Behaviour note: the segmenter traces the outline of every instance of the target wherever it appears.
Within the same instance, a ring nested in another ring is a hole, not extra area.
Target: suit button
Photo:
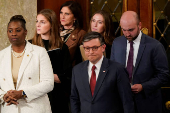
[[[31,79],[31,77],[28,78]]]
[[[2,79],[5,81],[5,78]]]
[[[92,104],[94,104],[93,100],[91,103]]]

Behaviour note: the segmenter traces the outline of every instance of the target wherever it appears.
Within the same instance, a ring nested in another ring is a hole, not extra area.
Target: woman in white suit
[[[32,44],[26,41],[25,40],[25,39],[27,32],[25,25],[26,23],[24,19],[21,15],[16,15],[11,18],[9,23],[8,24],[7,32],[9,40],[11,44],[10,46],[1,51],[0,52],[0,95],[1,113],[51,113],[51,110],[49,100],[47,94],[49,92],[53,89],[54,81],[54,79],[52,67],[50,62],[49,57],[45,49]]]

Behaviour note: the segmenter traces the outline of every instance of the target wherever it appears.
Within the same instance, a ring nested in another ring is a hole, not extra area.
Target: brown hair
[[[51,26],[50,32],[49,43],[49,50],[50,50],[57,48],[61,48],[62,50],[63,42],[59,34],[59,30],[58,21],[56,15],[54,11],[49,9],[44,9],[40,11],[37,15],[41,14],[42,15],[50,22]],[[32,40],[32,44],[33,44],[44,47],[43,41],[42,40],[41,35],[37,34],[37,29],[35,33],[35,34]]]
[[[99,39],[99,41],[101,45],[105,44],[104,38],[100,33],[96,32],[88,32],[88,34],[87,32],[83,38],[82,42],[84,45],[84,42],[87,42],[93,39],[97,39],[95,38]]]
[[[92,19],[95,14],[99,14],[103,16],[104,22],[104,33],[102,34],[104,38],[106,44],[111,45],[112,45],[112,43],[115,37],[114,33],[113,24],[112,18],[109,14],[108,12],[102,10],[98,10],[100,11],[95,12],[91,18],[90,22],[90,26],[88,31],[91,32],[91,23]]]

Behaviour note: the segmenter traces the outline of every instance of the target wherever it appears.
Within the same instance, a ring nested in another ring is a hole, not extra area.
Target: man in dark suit
[[[73,68],[72,76],[71,97],[71,109],[72,113],[126,113],[134,113],[134,107],[130,85],[128,79],[128,75],[125,68],[121,65],[120,64],[113,61],[109,60],[102,55],[105,50],[106,45],[104,44],[104,40],[101,34],[96,32],[90,32],[85,35],[83,41],[83,45],[85,52],[85,54],[88,59],[88,60],[77,65]]]
[[[129,73],[129,78],[133,95],[135,105],[135,109],[136,113],[161,113],[162,111],[161,87],[161,85],[166,83],[169,79],[169,74],[168,63],[166,55],[164,48],[160,42],[144,34],[140,31],[141,27],[141,23],[139,20],[138,16],[135,12],[131,11],[126,11],[128,12],[124,12],[121,18],[120,23],[124,36],[121,36],[117,38],[113,41],[111,53],[111,59],[124,65]]]

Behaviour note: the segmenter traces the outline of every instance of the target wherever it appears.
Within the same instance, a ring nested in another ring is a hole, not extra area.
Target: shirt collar
[[[142,34],[141,30],[138,36],[133,42],[135,43],[139,43],[141,39]]]

